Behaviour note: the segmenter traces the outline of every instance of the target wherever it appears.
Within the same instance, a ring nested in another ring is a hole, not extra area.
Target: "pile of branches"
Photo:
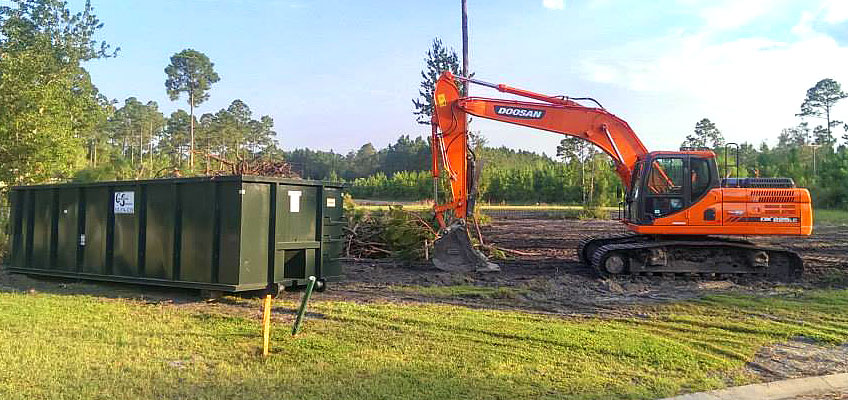
[[[431,223],[421,214],[403,210],[401,206],[393,206],[385,211],[375,211],[347,210],[348,225],[345,229],[346,235],[345,256],[351,258],[380,258],[393,257],[412,261],[427,259],[433,242],[436,236],[436,232]]]
[[[283,161],[274,161],[257,158],[251,160],[239,159],[234,162],[217,155],[198,151],[194,151],[198,154],[206,158],[206,169],[205,174],[218,176],[227,175],[249,175],[270,177],[291,178],[300,178],[299,174],[294,171],[290,163]],[[211,164],[217,163],[217,169],[213,169]]]
[[[297,178],[301,177],[297,173],[293,171],[291,164],[284,161],[254,160],[251,163],[243,160],[231,166],[234,175],[251,175],[271,177]]]

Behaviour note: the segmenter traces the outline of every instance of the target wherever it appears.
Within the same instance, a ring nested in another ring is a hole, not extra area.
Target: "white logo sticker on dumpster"
[[[332,208],[336,207],[336,199],[333,197],[328,197],[326,200],[327,206],[328,208]]]
[[[288,195],[290,198],[290,212],[296,213],[300,211],[300,200],[302,193],[301,191],[288,191]]]
[[[114,192],[114,214],[134,214],[134,191],[127,191],[123,192]]]

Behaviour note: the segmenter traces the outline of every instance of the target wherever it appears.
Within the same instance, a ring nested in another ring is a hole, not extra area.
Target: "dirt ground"
[[[839,392],[821,393],[817,394],[813,394],[797,397],[793,400],[848,400],[848,392],[843,392],[841,391]]]
[[[328,296],[348,299],[369,300],[381,299],[419,301],[436,301],[478,307],[512,308],[545,313],[566,314],[618,314],[631,312],[632,306],[692,298],[711,293],[777,293],[787,288],[848,287],[848,226],[818,226],[811,238],[750,238],[758,243],[789,248],[802,254],[807,269],[802,280],[789,284],[742,278],[711,280],[689,278],[637,277],[602,279],[593,271],[579,262],[576,253],[577,242],[585,235],[601,235],[625,231],[616,221],[583,220],[503,219],[482,228],[484,240],[497,246],[529,254],[496,261],[503,271],[495,273],[451,274],[437,270],[428,263],[407,264],[386,260],[348,260],[345,265],[346,281],[334,285]],[[462,285],[515,289],[495,296],[450,296],[418,294],[413,291],[392,291],[396,286],[447,286]]]
[[[840,346],[824,346],[806,338],[800,337],[788,342],[764,347],[759,350],[753,361],[749,362],[746,368],[751,372],[762,377],[764,381],[772,381],[804,377],[825,375],[848,372],[848,343]]]

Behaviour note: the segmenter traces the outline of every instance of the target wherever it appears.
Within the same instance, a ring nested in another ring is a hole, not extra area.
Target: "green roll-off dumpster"
[[[210,177],[27,186],[14,187],[10,192],[11,213],[10,218],[11,252],[6,269],[19,273],[234,292],[305,285],[310,274],[316,276],[321,284],[341,279],[340,255],[342,247],[344,222],[341,185],[326,182],[247,176]]]

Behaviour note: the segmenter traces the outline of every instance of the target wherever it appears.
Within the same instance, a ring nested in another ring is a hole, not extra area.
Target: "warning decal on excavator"
[[[783,223],[799,223],[801,218],[793,217],[732,217],[728,219],[728,222],[760,222]]]
[[[443,107],[446,106],[446,98],[444,94],[438,94],[437,98],[437,102],[439,107]]]

